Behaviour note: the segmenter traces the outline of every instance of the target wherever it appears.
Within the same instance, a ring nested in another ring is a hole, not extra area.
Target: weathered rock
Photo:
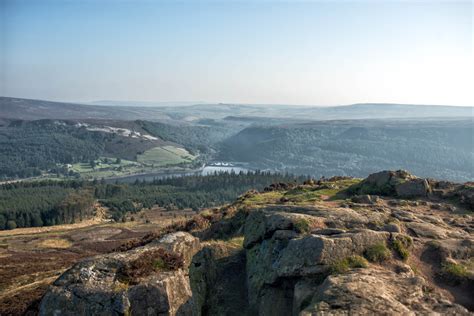
[[[355,203],[368,204],[377,204],[380,200],[381,199],[377,196],[373,195],[360,195],[352,197],[351,201]]]
[[[313,217],[313,220],[324,223],[323,227],[314,227],[314,229],[323,229],[325,225],[328,228],[346,229],[363,228],[367,228],[370,222],[385,222],[388,218],[390,214],[390,210],[381,208],[383,211],[374,212],[370,207],[353,209],[352,208],[332,207],[325,207],[318,205],[317,207],[309,206],[294,206],[290,205],[278,206],[273,205],[274,206],[263,208],[260,210],[268,213],[297,214],[309,215]]]
[[[300,312],[300,316],[319,315],[372,315],[376,314],[393,315],[437,314],[446,315],[471,315],[463,306],[452,303],[445,297],[425,290],[427,285],[423,278],[411,275],[404,277],[391,271],[371,269],[358,269],[350,273],[328,277],[314,295],[309,306]]]
[[[401,229],[399,225],[395,223],[387,223],[389,224],[385,224],[381,229],[383,231],[394,233],[400,233],[401,231]]]
[[[318,235],[332,235],[341,234],[346,232],[346,230],[334,228],[327,228],[323,229],[318,229],[311,231],[311,234]]]
[[[276,273],[274,265],[278,260],[281,250],[285,248],[288,244],[288,240],[278,238],[277,230],[270,239],[265,239],[246,250],[246,279],[248,291],[248,300],[250,309],[254,311],[258,310],[258,303],[262,294],[261,292],[265,286],[265,284],[271,284],[275,282],[278,276]]]
[[[358,232],[346,233],[328,236],[310,235],[297,239],[293,239],[288,242],[288,246],[282,250],[278,261],[273,264],[278,276],[288,277],[314,275],[326,271],[328,266],[338,261],[355,254],[361,254],[369,247],[373,245],[386,242],[391,235],[386,232],[379,232],[368,230],[362,230]]]
[[[212,242],[207,245],[194,256],[190,269],[190,278],[193,295],[193,315],[197,316],[204,315],[245,315],[247,307],[247,289],[245,279],[245,253],[243,249],[230,243],[222,242]]]
[[[438,240],[428,245],[428,247],[435,251],[436,255],[440,263],[450,258],[457,260],[468,260],[474,256],[474,238],[467,238],[465,239],[452,239]]]
[[[474,183],[471,182],[470,184],[467,184],[461,187],[456,191],[455,190],[454,195],[459,197],[461,203],[462,203],[468,206],[471,211],[474,211]]]
[[[156,242],[122,253],[115,253],[94,257],[78,263],[56,280],[42,299],[39,312],[40,315],[122,315],[126,314],[139,315],[189,315],[192,306],[191,302],[192,294],[188,278],[187,265],[192,257],[200,248],[199,240],[188,233],[176,232],[165,236]],[[183,256],[185,267],[175,270],[169,270],[165,267],[158,269],[153,269],[139,279],[131,283],[121,275],[121,271],[130,263],[159,249],[165,249],[171,252],[178,251]]]
[[[460,238],[467,237],[469,234],[462,230],[454,228],[449,228],[449,229],[440,226],[425,222],[411,222],[405,224],[408,229],[417,237],[421,237],[435,239],[445,239],[449,237]]]
[[[402,198],[421,197],[425,197],[432,191],[426,179],[412,179],[396,185],[395,186],[396,195]]]
[[[397,171],[384,171],[372,174],[360,183],[354,187],[355,192],[367,194],[377,194],[404,197],[409,197],[426,196],[431,190],[429,182],[425,179],[421,179],[414,176],[403,170],[399,170]]]
[[[331,265],[335,262],[355,254],[362,254],[370,246],[388,240],[390,234],[385,232],[379,232],[368,230],[362,230],[354,233],[343,233],[329,236],[319,235],[308,235],[294,239],[281,240],[276,238],[278,231],[276,231],[270,239],[265,239],[248,249],[246,266],[249,303],[251,310],[272,310],[270,306],[266,306],[262,301],[262,297],[266,296],[266,301],[270,302],[269,297],[280,296],[288,297],[289,294],[283,294],[275,289],[273,284],[279,284],[284,280],[292,280],[296,278],[316,278],[327,273]]]
[[[378,187],[382,187],[386,185],[393,185],[399,182],[399,180],[405,180],[415,178],[408,171],[402,170],[395,171],[383,171],[371,174],[363,181],[368,184],[372,184]]]
[[[367,194],[378,194],[396,196],[403,198],[422,197],[426,197],[432,190],[430,183],[425,179],[418,178],[403,170],[399,170],[397,171],[384,171],[376,173],[370,175],[359,184],[354,187],[355,191],[358,192]],[[370,196],[365,196],[363,195],[354,197],[353,201],[357,203],[364,203],[369,204],[373,203],[370,198]]]
[[[246,221],[244,231],[245,231],[244,248],[250,248],[256,243],[271,236],[276,230],[297,230],[306,229],[309,231],[317,221],[316,217],[302,214],[278,212],[253,211],[248,217]]]

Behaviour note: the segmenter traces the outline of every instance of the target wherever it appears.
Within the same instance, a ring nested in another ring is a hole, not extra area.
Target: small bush
[[[408,248],[412,245],[413,241],[412,240],[409,236],[401,235],[397,235],[393,241],[392,239],[391,246],[391,247],[404,262],[408,259],[410,253],[409,252]]]
[[[361,256],[357,255],[352,256],[347,258],[350,268],[366,268],[368,267],[368,263],[366,259]]]
[[[407,248],[398,240],[394,240],[391,246],[402,260],[405,261],[407,260],[409,256],[409,252]]]
[[[380,263],[390,258],[391,254],[390,250],[386,247],[385,243],[380,243],[375,245],[368,247],[364,253],[365,257],[370,261],[372,262],[376,262]]]
[[[163,270],[167,269],[167,265],[163,259],[159,257],[153,262],[153,266],[155,269],[156,270]]]
[[[311,230],[311,226],[309,221],[306,219],[302,218],[297,220],[293,223],[293,225],[297,232],[302,233],[306,233],[310,231]]]
[[[442,264],[441,272],[440,273],[442,278],[449,283],[456,285],[457,285],[463,282],[469,275],[469,273],[466,267],[460,264],[446,262]]]
[[[331,266],[331,274],[337,274],[344,273],[348,271],[352,268],[367,268],[368,264],[367,260],[361,256],[355,255],[346,258],[337,262]]]

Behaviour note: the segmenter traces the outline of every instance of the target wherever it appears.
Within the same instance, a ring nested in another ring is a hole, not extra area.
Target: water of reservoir
[[[140,181],[152,181],[155,179],[162,179],[172,177],[177,177],[193,175],[211,175],[215,173],[224,172],[233,172],[238,173],[242,172],[246,173],[250,170],[242,167],[232,166],[220,166],[212,165],[210,166],[206,166],[201,169],[196,171],[178,172],[165,172],[134,175],[117,178],[106,179],[106,182],[111,183],[119,182],[120,183],[134,183],[137,179]]]

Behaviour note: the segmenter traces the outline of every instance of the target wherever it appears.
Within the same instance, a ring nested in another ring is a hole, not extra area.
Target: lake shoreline
[[[246,168],[232,164],[220,165],[212,164],[210,165],[203,165],[203,167],[196,169],[185,170],[179,171],[175,170],[156,172],[145,173],[129,175],[117,177],[105,178],[104,180],[108,183],[113,183],[117,182],[122,183],[129,183],[134,182],[137,180],[142,181],[144,180],[148,182],[157,179],[164,179],[168,178],[188,176],[197,175],[203,175],[203,176],[221,172],[231,172],[233,171],[237,173],[242,171],[246,173],[253,170],[250,168]]]

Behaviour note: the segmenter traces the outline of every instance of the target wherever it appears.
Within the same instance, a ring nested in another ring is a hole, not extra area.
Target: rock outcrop
[[[272,186],[263,192],[249,191],[233,204],[207,215],[206,230],[195,233],[201,240],[185,232],[172,233],[137,249],[92,258],[77,264],[58,279],[43,299],[40,310],[41,315],[274,315],[358,315],[373,314],[396,315],[471,315],[474,308],[474,273],[472,265],[474,254],[474,221],[470,207],[471,186],[417,178],[404,171],[384,171],[360,180],[343,177],[320,181],[308,181],[301,186],[280,184]],[[252,201],[266,201],[257,205]]]
[[[389,195],[394,194],[402,198],[421,197],[425,197],[431,192],[431,188],[427,180],[415,177],[404,170],[400,170],[396,171],[384,171],[373,174],[359,184],[355,189],[357,192],[368,194],[374,194]]]
[[[163,315],[190,315],[192,311],[192,292],[190,287],[187,267],[195,253],[200,250],[200,243],[198,239],[185,232],[175,232],[145,246],[121,253],[115,253],[91,258],[77,264],[63,274],[51,287],[41,302],[39,315]],[[183,261],[182,267],[168,267],[166,259],[159,255],[164,254],[179,254]],[[141,273],[135,274],[127,273],[130,266]],[[147,260],[139,261],[152,255],[151,261]]]
[[[375,315],[379,314],[390,315],[438,314],[445,315],[458,315],[467,314],[466,310],[460,306],[452,303],[437,294],[427,293],[427,284],[423,278],[415,276],[412,271],[404,274],[398,274],[389,271],[374,269],[357,269],[347,274],[329,276],[314,293],[307,306],[301,311],[300,316],[319,315]]]

